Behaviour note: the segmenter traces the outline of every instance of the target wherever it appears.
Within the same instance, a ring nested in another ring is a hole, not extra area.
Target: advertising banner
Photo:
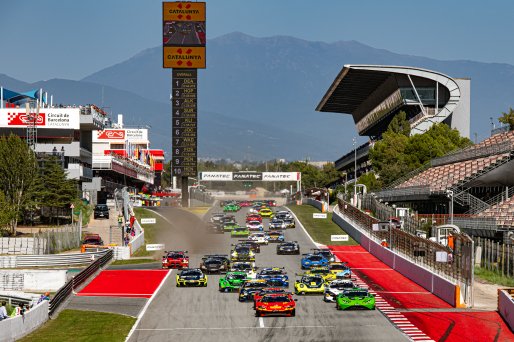
[[[260,172],[234,172],[232,175],[232,179],[235,181],[260,181],[264,178],[262,178],[262,173]]]
[[[106,129],[104,130],[97,130],[92,132],[93,142],[110,142],[114,141],[123,142],[127,140],[130,141],[148,141],[148,129]]]
[[[301,173],[299,172],[263,172],[262,175],[262,180],[265,181],[297,181],[301,180]]]
[[[232,179],[232,172],[201,172],[200,175],[200,179],[203,181],[231,181]]]
[[[39,128],[64,129],[80,129],[80,108],[41,108],[37,117],[35,113],[31,113],[36,126]],[[25,128],[31,123],[31,120],[25,109],[21,108],[2,108],[0,111],[0,127]]]

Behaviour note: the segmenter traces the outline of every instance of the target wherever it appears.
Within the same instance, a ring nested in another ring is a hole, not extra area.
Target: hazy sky
[[[419,1],[389,0],[317,0],[207,0],[207,34],[210,39],[236,30],[255,36],[289,35],[308,40],[331,42],[342,40],[356,40],[365,44],[399,53],[442,59],[465,59],[486,62],[498,62],[514,64],[514,26],[511,21],[514,14],[514,1],[442,0]],[[0,30],[3,39],[0,49],[0,72],[24,81],[34,81],[55,78],[79,79],[103,68],[120,62],[146,48],[158,46],[161,42],[161,0],[1,0]]]

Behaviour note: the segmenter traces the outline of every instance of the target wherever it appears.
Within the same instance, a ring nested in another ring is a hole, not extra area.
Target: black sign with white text
[[[197,69],[173,69],[172,74],[172,175],[179,177],[197,175]]]

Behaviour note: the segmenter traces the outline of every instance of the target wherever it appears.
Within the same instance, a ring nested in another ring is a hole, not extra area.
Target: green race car
[[[232,222],[228,222],[223,224],[223,231],[226,232],[230,232],[234,229],[239,227],[240,226],[236,223]]]
[[[365,308],[371,310],[375,310],[375,296],[369,293],[367,289],[359,288],[353,288],[355,289],[344,291],[336,296],[336,308],[339,310],[344,310],[350,308]]]
[[[249,232],[248,228],[244,227],[235,227],[231,232],[231,237],[248,237],[250,232]]]
[[[236,212],[240,210],[240,207],[236,204],[228,204],[224,206],[223,209],[224,212]]]
[[[237,271],[235,272],[228,272],[225,276],[225,277],[220,278],[219,283],[219,291],[222,292],[230,292],[235,290],[239,290],[239,289],[242,285],[248,278],[246,272]]]

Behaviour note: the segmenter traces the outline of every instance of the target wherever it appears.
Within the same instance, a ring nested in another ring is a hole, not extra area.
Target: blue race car
[[[273,268],[264,268],[257,274],[256,279],[265,279],[268,285],[274,287],[288,287],[289,285],[288,277],[284,269],[275,267]]]
[[[329,262],[324,256],[320,254],[315,254],[310,253],[306,254],[302,254],[301,264],[301,268],[304,269],[310,269],[311,267],[328,266]]]

